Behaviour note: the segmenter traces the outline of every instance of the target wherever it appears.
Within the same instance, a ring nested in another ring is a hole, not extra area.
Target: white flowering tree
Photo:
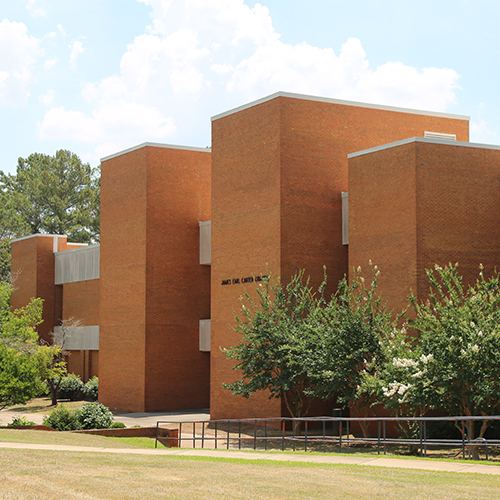
[[[500,281],[497,273],[489,279],[485,279],[482,268],[475,286],[464,287],[456,266],[450,265],[446,267],[435,266],[434,271],[426,271],[431,286],[428,301],[419,303],[415,297],[410,297],[415,319],[409,321],[409,326],[414,330],[410,336],[405,328],[395,330],[383,339],[383,360],[372,370],[373,376],[365,377],[363,386],[377,396],[377,399],[396,414],[421,415],[432,409],[441,409],[450,415],[471,416],[486,416],[498,413],[500,398]],[[470,438],[483,437],[488,423],[486,419],[477,433],[471,424]]]
[[[417,353],[432,357],[427,364],[423,375],[428,385],[425,395],[430,408],[440,408],[451,414],[469,416],[489,415],[498,413],[500,398],[500,281],[497,274],[486,280],[481,266],[478,280],[474,286],[464,287],[456,266],[450,265],[444,268],[435,265],[435,272],[428,271],[427,276],[432,286],[428,302],[419,304],[415,298],[410,299],[416,315],[412,325],[419,334],[419,341],[415,349]],[[487,426],[486,419],[479,432],[479,437],[483,436]],[[474,429],[472,425],[470,438],[474,438]]]

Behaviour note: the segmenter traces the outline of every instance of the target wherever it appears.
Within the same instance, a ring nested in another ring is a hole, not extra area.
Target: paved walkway
[[[191,421],[208,421],[210,418],[209,410],[189,410],[191,411],[171,412],[147,413],[134,413],[115,415],[113,421],[122,422],[128,427],[137,426],[145,427],[150,426],[156,426],[157,421],[167,420],[172,422]],[[36,424],[42,424],[44,414],[40,413],[33,413],[19,412],[8,410],[0,410],[0,426],[10,424],[14,417],[23,416]]]
[[[257,453],[237,451],[217,450],[185,449],[135,449],[91,447],[58,445],[50,445],[19,443],[6,443],[0,442],[0,450],[13,449],[20,449],[98,453],[168,456],[235,458],[258,461],[265,460],[280,462],[314,463],[321,464],[342,464],[424,470],[440,472],[472,473],[500,475],[500,466],[477,464],[470,464],[410,459],[397,459],[391,458],[320,455],[313,455],[278,453]]]

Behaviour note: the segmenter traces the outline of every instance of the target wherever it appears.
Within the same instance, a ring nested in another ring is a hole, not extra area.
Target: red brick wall
[[[199,265],[199,221],[210,220],[210,152],[150,147],[148,151],[147,188],[146,293],[146,408],[151,411],[205,408],[209,407],[209,388],[210,354],[199,351],[199,320],[210,317],[210,267]]]
[[[500,178],[500,150],[493,149],[422,143],[418,143],[416,156],[418,224],[417,234],[418,270],[418,295],[423,298],[428,293],[428,283],[424,272],[424,268],[433,268],[435,263],[443,266],[449,263],[459,263],[459,272],[464,278],[466,283],[474,283],[478,277],[480,263],[484,264],[486,276],[500,266],[500,227],[499,206]]]
[[[12,271],[15,278],[14,289],[12,296],[11,307],[15,309],[26,305],[32,297],[40,297],[44,300],[43,309],[43,322],[38,328],[40,338],[51,343],[51,332],[60,319],[60,295],[54,283],[54,267],[55,263],[54,252],[54,236],[36,235],[12,242]],[[66,244],[66,236],[58,237],[58,249],[64,248]]]
[[[235,323],[234,312],[240,307],[238,299],[245,287],[238,285],[221,285],[222,280],[270,271],[288,281],[295,271],[304,268],[316,286],[323,278],[323,265],[327,266],[330,293],[334,291],[337,283],[348,271],[347,247],[342,246],[341,191],[348,191],[347,156],[351,152],[418,135],[423,136],[425,131],[457,134],[459,140],[468,140],[468,121],[464,120],[391,111],[285,97],[279,97],[217,119],[213,123],[212,240],[212,363],[211,411],[213,418],[265,416],[279,415],[283,410],[276,402],[267,400],[267,394],[258,395],[248,401],[237,398],[221,388],[221,382],[230,382],[238,377],[220,349],[238,343],[239,339],[232,329]]]
[[[147,146],[105,161],[102,166],[101,216],[101,317],[100,340],[100,400],[109,407],[140,411],[175,410],[208,406],[209,356],[198,349],[198,320],[209,316],[209,268],[199,265],[199,221],[210,219],[210,152],[152,147]]]
[[[416,147],[414,142],[403,146],[383,150],[378,152],[349,159],[349,250],[350,274],[352,279],[352,269],[361,265],[365,278],[370,276],[369,260],[380,268],[379,292],[392,308],[399,311],[406,307],[409,290],[417,291],[417,243],[416,170]]]
[[[72,318],[77,326],[91,326],[100,324],[100,279],[90,280],[72,283],[67,283],[63,285],[63,319],[71,322]],[[98,369],[98,351],[80,351],[70,351],[68,356],[67,363],[68,372],[78,374],[82,379],[85,382],[94,376],[99,376]]]
[[[147,185],[146,170],[147,166],[146,149],[142,149],[102,162],[101,179],[100,294],[101,309],[100,320],[100,338],[99,373],[100,377],[99,400],[108,407],[140,411],[145,411],[145,333],[146,311],[145,297],[146,289],[146,197]]]
[[[98,370],[99,352],[98,350],[92,351],[75,350],[73,351],[69,351],[68,355],[66,359],[67,363],[67,369],[69,373],[74,373],[80,376],[83,382],[87,382],[91,378],[95,376],[99,376]]]
[[[100,279],[89,280],[71,283],[65,283],[63,286],[63,319],[67,321],[72,319],[76,322],[78,322],[83,326],[99,325],[100,293]]]
[[[237,344],[239,340],[233,331],[235,313],[241,307],[239,298],[245,290],[255,291],[255,283],[222,285],[223,280],[257,276],[270,273],[278,277],[280,271],[280,186],[281,180],[280,157],[280,120],[279,101],[275,100],[226,117],[213,122],[212,137],[212,266],[211,357],[211,390],[210,409],[212,418],[262,417],[280,414],[280,400],[268,400],[268,394],[256,394],[250,400],[232,396],[228,390],[222,388],[222,382],[229,383],[239,378],[220,348]]]
[[[468,121],[439,117],[289,98],[281,98],[281,161],[282,169],[281,192],[281,274],[286,278],[292,275],[296,268],[305,268],[315,284],[319,284],[323,276],[323,265],[326,265],[330,287],[329,291],[333,292],[338,282],[347,272],[348,248],[342,244],[341,191],[348,191],[348,154],[387,143],[415,136],[423,137],[425,131],[457,134],[457,140],[468,141]]]
[[[478,276],[480,262],[485,266],[485,273],[489,275],[500,262],[500,222],[497,217],[498,191],[500,180],[500,150],[421,142],[412,143],[353,158],[349,162],[350,187],[349,196],[349,257],[353,265],[364,264],[370,259],[381,268],[380,292],[391,308],[399,310],[407,305],[407,296],[411,290],[421,299],[425,298],[430,288],[424,270],[431,269],[437,264],[459,263],[459,271],[467,283],[473,283]]]

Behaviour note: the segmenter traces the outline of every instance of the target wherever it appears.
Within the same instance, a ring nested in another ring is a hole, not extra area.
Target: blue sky
[[[471,141],[492,144],[500,143],[500,105],[498,56],[500,45],[500,3],[496,0],[422,0],[264,0],[260,3],[244,0],[4,0],[0,10],[0,171],[15,172],[18,157],[25,157],[34,152],[54,154],[57,149],[69,149],[94,166],[105,156],[146,141],[202,147],[210,146],[210,117],[280,90],[334,98],[460,114],[471,116]]]

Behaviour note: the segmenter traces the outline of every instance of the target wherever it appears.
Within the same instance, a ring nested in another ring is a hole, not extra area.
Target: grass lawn
[[[35,444],[51,444],[75,446],[82,446],[108,448],[154,448],[155,443],[154,439],[141,437],[121,438],[113,438],[80,433],[66,432],[53,432],[15,429],[0,428],[0,442],[9,442]],[[159,442],[158,447],[164,448]]]
[[[216,459],[185,459],[170,457],[115,455],[29,450],[0,450],[0,499],[34,499],[41,500],[57,498],[74,499],[130,499],[145,498],[149,500],[169,498],[176,499],[338,499],[407,499],[419,498],[444,500],[471,499],[499,499],[500,476],[447,473],[341,465],[336,466],[262,462]]]
[[[72,499],[128,499],[145,498],[149,500],[169,498],[196,499],[345,499],[454,499],[498,499],[500,495],[500,476],[472,474],[442,473],[425,471],[338,465],[317,465],[297,463],[210,458],[203,459],[166,456],[152,456],[29,450],[0,449],[0,499],[32,499],[41,500],[57,498]],[[78,434],[12,430],[0,430],[0,441],[28,442],[110,447],[115,448],[144,446],[141,442]]]

